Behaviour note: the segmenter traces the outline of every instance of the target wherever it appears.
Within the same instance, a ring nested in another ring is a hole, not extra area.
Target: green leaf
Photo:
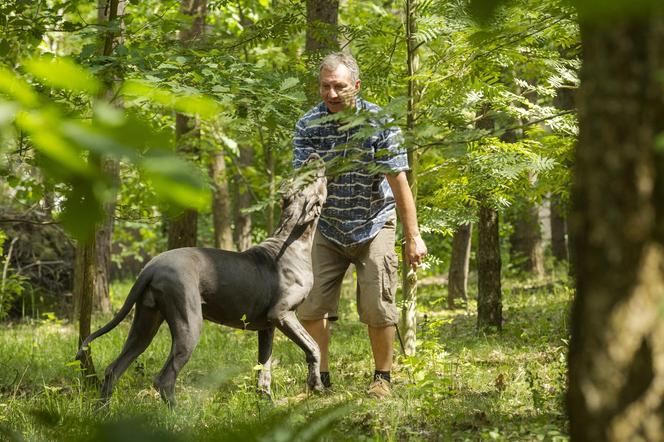
[[[0,102],[0,127],[4,126],[10,123],[14,120],[16,113],[19,109],[18,105],[12,102]]]
[[[25,106],[30,107],[38,106],[39,100],[38,96],[27,82],[20,78],[13,72],[7,69],[0,67],[0,92],[15,99]]]
[[[27,71],[31,73],[45,84],[52,87],[60,89],[78,92],[85,92],[92,95],[96,94],[100,87],[99,81],[86,70],[69,59],[60,57],[50,59],[45,57],[26,60],[24,64]]]
[[[123,94],[130,97],[144,98],[159,104],[172,108],[177,111],[190,114],[197,114],[204,119],[216,117],[221,111],[219,105],[211,98],[201,95],[191,95],[183,96],[162,88],[156,87],[152,84],[136,81],[127,81],[124,85],[122,89]]]
[[[299,84],[299,79],[295,77],[289,77],[284,80],[281,84],[280,89],[282,91],[289,89]]]
[[[210,200],[210,192],[200,173],[189,163],[182,159],[171,155],[157,155],[144,158],[140,163],[141,169],[147,174],[155,188],[156,193],[162,198],[183,207],[202,209],[208,207]]]
[[[51,116],[38,112],[29,113],[24,111],[18,113],[16,117],[16,122],[18,126],[29,134],[36,148],[42,153],[71,172],[83,175],[90,175],[91,171],[87,163],[81,156],[79,151],[76,147],[60,136],[57,130],[60,126],[59,121]],[[51,130],[44,130],[49,127]]]

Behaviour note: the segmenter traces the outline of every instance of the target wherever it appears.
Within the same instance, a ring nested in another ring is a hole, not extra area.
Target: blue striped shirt
[[[294,151],[293,168],[299,168],[312,152],[316,152],[326,162],[328,179],[328,196],[321,215],[318,228],[325,237],[343,247],[362,243],[375,237],[386,222],[395,212],[395,200],[384,174],[409,170],[407,155],[402,145],[402,136],[399,127],[390,124],[390,120],[376,115],[381,110],[379,106],[358,98],[356,102],[356,116],[363,122],[359,124],[349,124],[350,128],[342,128],[343,124],[336,121],[326,121],[325,117],[332,116],[323,102],[306,113],[296,124],[293,142]]]

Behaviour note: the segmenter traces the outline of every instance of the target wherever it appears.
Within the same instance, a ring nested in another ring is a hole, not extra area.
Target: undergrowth
[[[416,356],[404,357],[395,341],[396,359],[393,374],[393,397],[383,401],[368,398],[365,393],[373,370],[366,329],[357,319],[354,296],[347,289],[342,301],[343,318],[334,325],[331,352],[332,391],[323,395],[303,396],[306,374],[303,352],[277,332],[274,351],[273,403],[256,395],[254,387],[257,345],[256,333],[240,331],[207,323],[196,351],[181,373],[177,385],[178,408],[171,412],[160,400],[152,385],[152,377],[160,370],[170,348],[169,330],[164,326],[149,348],[130,368],[118,384],[109,407],[98,409],[97,393],[82,381],[77,364],[71,362],[76,351],[76,326],[51,315],[40,321],[0,325],[0,439],[13,440],[113,441],[264,440],[276,441],[339,440],[366,441],[418,440],[567,440],[563,400],[566,375],[567,322],[571,291],[562,282],[533,283],[515,280],[505,283],[503,332],[495,334],[477,333],[473,296],[467,310],[444,310],[446,290],[442,285],[420,287],[418,311],[418,350]],[[99,373],[118,354],[128,330],[129,320],[92,344],[93,358]],[[114,306],[120,305],[129,287],[127,283],[113,286]],[[110,318],[96,316],[93,325],[100,326]]]

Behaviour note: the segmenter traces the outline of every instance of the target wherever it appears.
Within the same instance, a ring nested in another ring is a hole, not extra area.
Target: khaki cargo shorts
[[[355,264],[357,273],[357,308],[360,321],[372,327],[383,327],[397,324],[399,316],[395,301],[398,273],[398,259],[394,249],[395,239],[396,220],[393,216],[373,239],[362,244],[344,247],[329,240],[317,231],[315,235],[312,250],[312,261],[314,272],[314,285],[308,297],[299,307],[297,311],[298,317],[303,320],[316,320],[325,318],[333,321],[338,319],[338,308],[343,278],[350,264]]]

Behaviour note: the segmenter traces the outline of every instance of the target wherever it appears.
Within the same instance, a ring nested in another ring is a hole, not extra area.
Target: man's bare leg
[[[392,366],[393,352],[393,345],[395,334],[395,326],[377,327],[368,326],[369,337],[375,364],[375,370],[380,371],[390,371]]]
[[[320,372],[329,372],[329,367],[328,362],[330,334],[330,322],[326,319],[322,319],[318,320],[300,320],[303,326],[319,346],[321,356],[320,365]]]

